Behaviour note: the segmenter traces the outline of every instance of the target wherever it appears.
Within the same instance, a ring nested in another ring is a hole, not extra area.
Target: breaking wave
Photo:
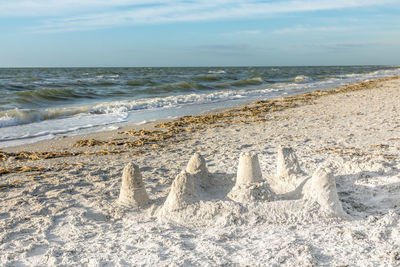
[[[242,80],[235,82],[232,83],[233,86],[244,86],[255,85],[259,85],[263,83],[263,81],[262,77],[255,77],[253,78]]]
[[[300,75],[296,76],[293,80],[294,82],[299,83],[312,82],[313,80],[313,79],[305,75]]]
[[[248,91],[244,90],[229,90],[219,91],[211,93],[199,94],[194,93],[190,94],[162,97],[148,98],[133,100],[129,100],[106,102],[78,107],[64,108],[32,109],[16,109],[0,112],[0,127],[4,127],[13,126],[46,120],[69,117],[83,113],[96,115],[101,114],[126,114],[133,111],[144,110],[150,110],[168,108],[175,108],[186,105],[193,104],[200,104],[215,103],[228,100],[233,100],[266,93],[278,90],[269,88],[270,89],[264,89]],[[191,86],[190,84],[184,86]]]

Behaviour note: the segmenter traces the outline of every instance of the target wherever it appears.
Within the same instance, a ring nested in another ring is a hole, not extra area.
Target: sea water
[[[0,147],[4,147],[25,144],[54,138],[58,136],[73,135],[116,129],[129,123],[140,124],[148,121],[201,113],[215,109],[232,107],[259,99],[264,99],[296,94],[316,90],[325,90],[354,82],[400,74],[400,66],[325,66],[321,67],[209,67],[187,68],[20,68],[0,69]]]

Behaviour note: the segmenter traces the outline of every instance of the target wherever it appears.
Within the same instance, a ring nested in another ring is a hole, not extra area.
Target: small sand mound
[[[302,191],[303,197],[306,201],[313,201],[319,204],[321,209],[329,214],[337,216],[345,216],[345,212],[343,211],[341,203],[339,200],[336,187],[336,183],[331,169],[323,166],[322,166],[317,169],[313,175],[305,184]]]
[[[199,184],[202,188],[206,188],[210,186],[211,182],[211,176],[207,168],[205,159],[198,153],[195,153],[191,158],[188,163],[186,168],[186,172],[194,176],[194,177],[196,184]]]
[[[143,206],[148,203],[149,199],[142,180],[142,176],[138,166],[132,163],[128,163],[125,167],[123,171],[122,184],[118,201],[120,204],[128,206]]]
[[[176,211],[184,208],[188,205],[193,203],[195,200],[195,194],[194,177],[190,174],[183,170],[175,179],[172,184],[170,191],[165,202],[163,206],[163,212],[169,212]]]

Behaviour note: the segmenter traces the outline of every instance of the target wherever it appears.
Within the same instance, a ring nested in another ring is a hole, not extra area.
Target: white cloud
[[[257,35],[261,34],[261,31],[256,29],[250,29],[252,30],[248,29],[250,30],[244,30],[228,33],[227,33],[223,35],[230,36],[234,36],[251,35]]]
[[[311,32],[336,32],[354,30],[358,28],[353,27],[342,27],[330,26],[312,27],[308,27],[301,25],[295,25],[297,26],[279,29],[278,29],[272,32],[274,34],[298,34]]]
[[[318,1],[312,0],[291,0],[273,1],[241,0],[200,0],[196,1],[184,0],[46,0],[1,0],[0,5],[0,17],[47,17],[46,21],[41,25],[35,28],[36,31],[46,32],[83,30],[120,25],[127,25],[174,22],[185,22],[252,18],[267,17],[287,13],[339,9],[388,4],[398,2],[394,0],[322,0]]]
[[[131,7],[145,5],[158,4],[168,2],[168,3],[173,2],[168,0],[0,0],[0,17],[23,17],[28,16],[32,17],[51,16],[57,16],[85,12],[89,12],[113,8],[124,7]]]

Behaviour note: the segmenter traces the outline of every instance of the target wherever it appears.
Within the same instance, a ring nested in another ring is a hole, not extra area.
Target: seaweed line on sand
[[[332,95],[347,92],[371,89],[381,82],[392,80],[400,78],[400,76],[393,76],[367,81],[347,85],[343,87],[326,91],[316,90],[312,92],[299,95],[267,100],[259,100],[241,107],[230,109],[220,112],[203,115],[186,116],[167,122],[161,122],[154,126],[158,130],[150,130],[146,129],[138,130],[129,130],[118,133],[138,137],[136,141],[125,141],[122,139],[115,139],[111,141],[104,141],[91,139],[87,140],[80,140],[73,145],[76,147],[104,145],[111,146],[142,147],[148,145],[155,147],[161,147],[165,145],[165,141],[176,138],[185,133],[192,133],[204,129],[222,127],[228,125],[241,123],[246,124],[257,122],[267,122],[266,115],[269,113],[296,107],[302,105],[309,105],[314,104],[314,100],[323,96]],[[182,140],[174,140],[177,142]]]
[[[27,152],[25,151],[16,153],[6,152],[0,151],[0,162],[10,157],[20,161],[23,160],[40,160],[53,158],[66,157],[80,155],[99,155],[118,154],[126,151],[120,150],[102,150],[95,152],[86,152],[82,151],[74,152]],[[29,166],[23,165],[25,166],[20,166],[12,168],[2,167],[0,169],[0,176],[11,173],[17,173],[39,171],[43,172],[49,169],[42,167],[37,167]],[[131,155],[138,155],[144,153],[144,151],[140,150],[139,151],[131,152]]]

